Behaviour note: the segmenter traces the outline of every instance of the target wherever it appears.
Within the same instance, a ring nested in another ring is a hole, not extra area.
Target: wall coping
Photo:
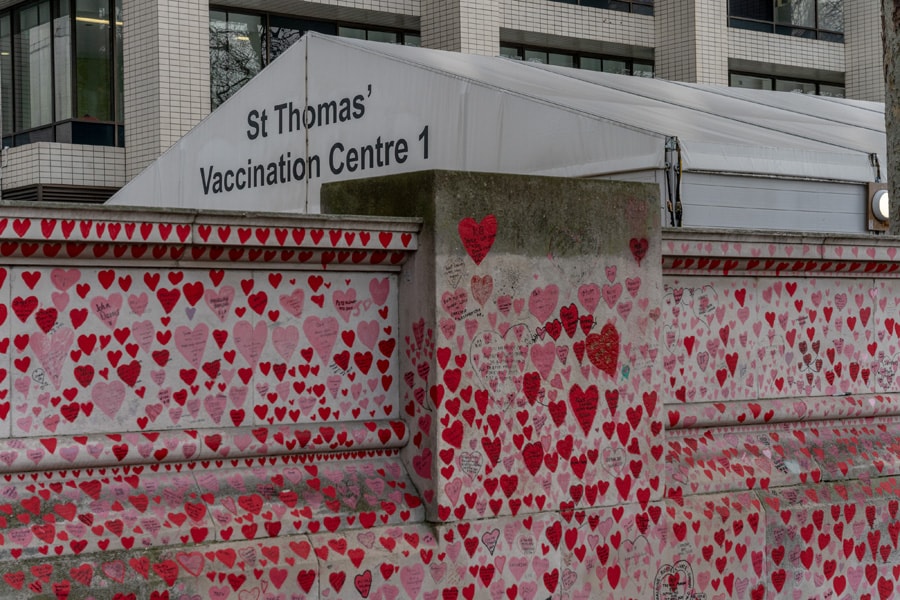
[[[681,229],[663,228],[662,233],[662,257],[664,274],[703,274],[769,276],[794,275],[800,273],[814,273],[821,276],[862,277],[877,275],[881,277],[900,277],[900,238],[895,236],[839,234],[801,234],[777,232],[752,232],[722,229]]]
[[[50,261],[145,260],[164,267],[170,262],[227,262],[239,268],[243,264],[277,264],[285,269],[310,267],[362,269],[376,267],[396,271],[417,248],[421,219],[414,218],[305,215],[285,213],[235,212],[114,207],[74,207],[70,205],[46,203],[0,202],[0,257],[13,263]]]

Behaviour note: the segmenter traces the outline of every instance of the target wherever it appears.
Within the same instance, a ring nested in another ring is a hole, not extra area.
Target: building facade
[[[204,0],[34,0],[27,2],[0,2],[0,99],[3,147],[0,163],[0,187],[4,199],[103,202],[307,31],[449,50],[666,79],[882,101],[884,95],[879,2],[871,0],[511,0],[233,0],[213,5]]]

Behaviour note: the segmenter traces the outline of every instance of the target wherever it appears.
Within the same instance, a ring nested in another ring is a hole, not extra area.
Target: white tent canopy
[[[115,195],[109,204],[250,210],[318,212],[318,190],[324,182],[427,169],[448,169],[583,177],[662,172],[666,165],[666,144],[677,137],[683,172],[722,174],[857,184],[877,179],[873,156],[886,163],[882,104],[688,84],[554,67],[510,60],[359,41],[309,33]]]

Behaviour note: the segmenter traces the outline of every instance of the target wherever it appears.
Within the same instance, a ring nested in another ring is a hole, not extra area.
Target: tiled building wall
[[[696,20],[695,24],[697,71],[697,82],[724,85],[728,85],[727,70],[727,53],[722,51],[727,47],[727,12],[726,3],[719,0],[696,0],[694,11]]]
[[[696,17],[694,3],[685,4],[674,0],[659,0],[655,5],[655,20],[657,31],[657,39],[655,59],[655,71],[657,76],[666,79],[686,81],[697,81],[697,51],[695,43],[696,34],[695,29]]]
[[[658,77],[682,81],[727,85],[727,10],[724,2],[707,0],[697,0],[685,8],[684,3],[673,0],[660,0],[655,3],[657,41],[656,52],[656,72]]]
[[[880,3],[873,0],[849,0],[845,5],[845,39],[846,67],[845,80],[847,97],[864,100],[884,102],[884,97],[883,48],[882,48]]]
[[[41,142],[20,147],[11,148],[4,153],[2,167],[2,186],[5,191],[37,184],[86,186],[91,187],[120,187],[124,185],[125,159],[125,152],[123,148]]]
[[[841,72],[845,71],[844,45],[838,43],[794,38],[789,36],[765,33],[733,28],[728,28],[728,57],[738,59],[766,63]]]
[[[435,0],[423,0],[422,7],[421,33],[423,46],[430,48],[449,50],[458,50],[461,45],[461,24],[460,7],[458,1]]]
[[[654,17],[566,4],[549,0],[503,0],[502,26],[506,29],[599,41],[650,48],[655,47]]]
[[[422,16],[421,31],[423,46],[478,55],[496,56],[499,52],[499,33],[501,8],[499,0],[425,0],[422,4]]]
[[[201,0],[157,0],[153,2],[126,0],[124,4],[125,28],[124,56],[125,66],[125,114],[128,155],[127,164],[127,179],[133,177],[209,113],[208,3]]]

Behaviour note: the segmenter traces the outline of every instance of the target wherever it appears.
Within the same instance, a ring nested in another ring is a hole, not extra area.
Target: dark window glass
[[[653,62],[637,61],[628,58],[614,57],[608,57],[575,53],[560,52],[553,50],[505,44],[501,44],[500,51],[500,56],[532,62],[612,73],[648,77],[654,77]]]
[[[762,90],[773,90],[773,82],[771,78],[767,77],[760,77],[749,75],[731,73],[730,78],[730,86],[742,88]]]
[[[843,32],[844,28],[843,0],[818,0],[817,9],[818,21],[817,25],[819,29],[837,32]]]
[[[653,12],[653,0],[553,0],[560,3],[573,4],[595,8],[620,11],[652,16]]]
[[[844,98],[844,86],[839,84],[793,79],[764,75],[741,73],[729,73],[729,86],[734,87],[763,90],[775,90],[785,92],[799,93]]]
[[[729,5],[729,10],[732,17],[744,18],[763,21],[774,21],[773,4],[771,1],[748,0],[730,0]]]
[[[262,69],[264,65],[262,16],[241,13],[210,10],[210,50],[211,96],[212,108],[216,108],[245,84]]]
[[[779,24],[790,25],[808,28],[816,28],[816,23],[815,9],[816,7],[815,0],[775,0],[775,22]]]
[[[837,42],[843,42],[843,0],[728,0],[729,20],[730,27],[754,30],[806,38]]]
[[[111,29],[111,19],[108,0],[77,0],[75,17],[76,37],[76,116],[81,119],[96,121],[112,121],[112,90],[109,84],[111,78],[112,58],[110,43]]]
[[[2,129],[3,135],[7,135],[14,130],[13,123],[13,72],[12,49],[12,39],[10,15],[0,15],[0,112],[2,112]]]
[[[268,31],[269,37],[269,55],[268,60],[272,61],[302,37],[308,30],[331,35],[337,35],[337,26],[332,23],[271,15],[269,19]]]
[[[54,49],[55,110],[56,120],[61,121],[72,117],[72,70],[71,65],[72,31],[72,22],[68,8],[68,0],[57,0],[57,13],[53,21]]]
[[[19,5],[0,14],[0,103],[3,144],[14,145],[45,141],[123,145],[122,126],[122,25],[121,0],[42,0]],[[78,141],[71,119],[84,121],[89,124],[103,124],[101,133],[80,136],[83,142]]]
[[[209,12],[210,49],[211,107],[215,109],[245,84],[263,68],[297,41],[308,31],[359,39],[415,46],[421,45],[420,37],[414,33],[372,28],[262,13],[246,13],[224,9],[211,8]]]
[[[47,124],[53,121],[51,32],[50,13],[50,1],[46,0],[20,9],[18,13],[18,31],[14,37],[15,130],[24,130]]]

